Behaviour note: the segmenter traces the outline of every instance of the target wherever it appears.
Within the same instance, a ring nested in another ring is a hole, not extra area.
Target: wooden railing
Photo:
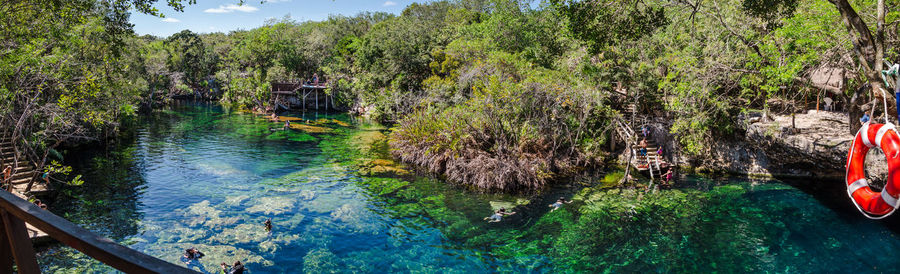
[[[116,243],[109,239],[97,235],[12,194],[4,191],[0,191],[0,242],[0,273],[13,273],[13,262],[17,268],[18,273],[40,273],[34,249],[26,231],[25,222],[47,233],[52,238],[110,266],[127,273],[197,273],[188,269],[142,253]]]

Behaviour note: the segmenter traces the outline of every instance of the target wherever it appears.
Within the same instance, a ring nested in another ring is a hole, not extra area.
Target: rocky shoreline
[[[679,165],[693,168],[698,171],[714,171],[756,176],[821,178],[836,179],[843,178],[846,155],[854,136],[848,132],[848,120],[845,113],[810,110],[810,112],[792,115],[775,116],[765,120],[758,117],[745,118],[738,122],[742,127],[742,134],[736,134],[732,139],[714,142],[703,156],[692,158],[683,157],[676,159]],[[880,150],[874,148],[867,159],[867,167],[870,174],[878,175],[886,173],[886,162]]]

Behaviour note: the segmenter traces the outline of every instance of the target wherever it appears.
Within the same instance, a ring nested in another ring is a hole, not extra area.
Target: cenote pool
[[[203,259],[207,271],[216,272],[220,263],[242,260],[252,273],[385,272],[625,272],[642,271],[665,272],[888,272],[900,266],[894,255],[900,250],[900,241],[890,224],[862,219],[840,195],[812,196],[815,191],[797,189],[797,183],[743,179],[682,178],[679,188],[651,193],[630,189],[602,188],[602,179],[579,179],[539,196],[482,195],[411,173],[387,156],[386,128],[342,114],[306,113],[292,115],[311,122],[294,121],[299,130],[271,131],[282,126],[251,114],[226,110],[216,104],[181,103],[138,120],[133,138],[105,151],[69,151],[67,158],[84,177],[85,185],[63,187],[50,210],[69,220],[139,251],[177,264],[185,248],[196,247],[207,255]],[[41,250],[38,258],[45,272],[111,272],[115,271],[67,247],[51,246]],[[481,220],[499,206],[514,207],[519,213],[492,225]],[[547,206],[561,195],[576,201],[552,213]],[[262,222],[271,217],[275,229],[266,233]]]

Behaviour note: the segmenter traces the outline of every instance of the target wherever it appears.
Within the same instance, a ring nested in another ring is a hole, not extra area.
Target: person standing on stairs
[[[647,155],[647,146],[648,146],[646,137],[639,142],[640,147],[640,155],[646,157]]]
[[[11,165],[7,165],[3,170],[3,180],[2,182],[7,185],[7,189],[8,191],[12,189],[11,186],[11,177],[12,167]]]

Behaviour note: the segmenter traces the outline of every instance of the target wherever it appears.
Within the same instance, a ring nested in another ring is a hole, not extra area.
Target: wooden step
[[[12,180],[12,184],[15,185],[20,185],[29,183],[31,180],[31,178],[21,178],[23,179],[18,179]]]
[[[11,176],[13,180],[23,178],[34,178],[34,177],[36,174],[36,172],[30,171],[29,169],[29,171],[13,173],[12,176]]]
[[[15,165],[10,158],[10,160],[2,159],[4,160],[0,160],[0,162],[4,163],[4,165],[11,165],[15,166]],[[27,161],[21,160],[18,162],[18,166],[22,167],[23,166],[30,166]]]
[[[35,183],[32,187],[29,193],[34,194],[43,194],[51,191],[52,189],[48,186],[42,183],[38,184],[39,183]],[[27,189],[27,184],[21,184],[19,185],[14,185],[13,187],[14,191],[21,193],[25,193],[26,187]]]
[[[0,159],[5,162],[12,161],[14,160],[15,156],[13,153],[0,153]],[[22,158],[21,156],[20,159]],[[24,160],[23,158],[22,160]]]
[[[33,169],[30,165],[19,165],[18,168],[13,169],[12,172],[14,174],[21,172],[25,172],[29,171]]]

